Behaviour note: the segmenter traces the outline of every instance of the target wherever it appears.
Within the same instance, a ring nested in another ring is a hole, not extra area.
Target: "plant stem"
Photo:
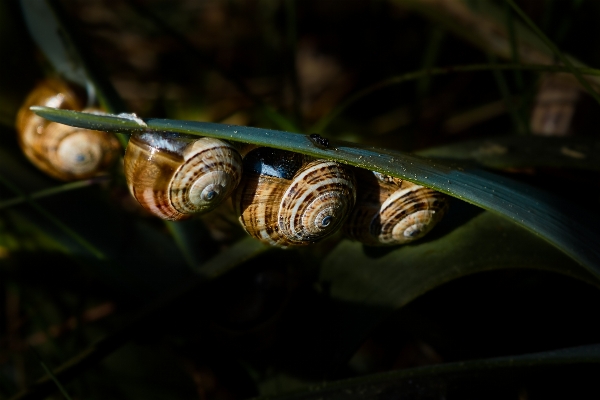
[[[20,204],[24,203],[31,199],[37,199],[51,196],[57,194],[91,186],[98,183],[104,182],[109,180],[109,176],[98,177],[69,183],[46,189],[27,195],[20,196],[0,202],[0,209],[11,207]]]

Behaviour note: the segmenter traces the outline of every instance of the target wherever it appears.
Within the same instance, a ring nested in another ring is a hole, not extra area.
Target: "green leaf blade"
[[[328,312],[335,316],[335,322],[327,326],[322,337],[335,338],[319,350],[331,352],[332,368],[341,365],[356,349],[357,344],[363,342],[372,329],[391,315],[396,310],[410,303],[419,297],[449,282],[477,273],[518,268],[526,268],[562,274],[599,286],[598,280],[566,256],[542,240],[504,219],[489,212],[479,212],[474,207],[456,202],[445,219],[430,234],[424,241],[392,250],[382,249],[370,249],[355,242],[343,241],[323,262],[320,277],[322,284],[328,288],[335,305]]]
[[[193,121],[179,121],[164,119],[146,119],[144,127],[133,119],[104,115],[97,115],[40,107],[31,107],[37,114],[48,119],[69,125],[112,132],[168,132],[211,137],[292,151],[315,157],[328,159],[394,176],[429,187],[498,214],[525,228],[553,244],[600,278],[600,236],[595,229],[596,222],[573,204],[515,181],[476,168],[450,164],[399,152],[334,141],[326,148],[315,146],[307,135],[259,128]]]
[[[518,376],[522,378],[534,373],[547,375],[550,367],[570,367],[587,365],[595,368],[600,362],[600,344],[590,345],[522,355],[458,362],[393,371],[326,383],[281,396],[263,396],[256,400],[345,399],[378,399],[403,398],[416,399],[445,397],[449,389],[455,389],[469,385],[476,385],[482,390],[493,381],[504,388],[509,382],[513,384]],[[517,386],[523,386],[521,381]]]

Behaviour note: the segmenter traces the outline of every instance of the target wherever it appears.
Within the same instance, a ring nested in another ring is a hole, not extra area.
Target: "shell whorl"
[[[33,105],[41,105],[58,108],[82,110],[76,95],[65,83],[56,79],[47,79],[39,84],[30,94],[18,112],[16,125],[18,132],[19,143],[24,153],[30,161],[40,169],[55,178],[67,181],[89,178],[107,170],[119,155],[120,146],[115,137],[111,134],[104,132],[76,128],[45,120],[28,109]],[[81,111],[93,112],[97,110],[85,109]]]
[[[265,148],[259,148],[248,153],[244,160],[244,177],[234,196],[234,206],[244,229],[252,236],[268,244],[282,247],[311,244],[323,239],[337,231],[342,225],[354,205],[356,196],[354,176],[350,170],[338,163],[324,160],[305,160],[304,156],[290,152]]]
[[[345,224],[344,231],[350,238],[369,245],[395,245],[409,243],[422,237],[433,228],[443,216],[448,207],[448,201],[444,195],[431,189],[406,181],[370,171],[360,170],[357,174],[359,196],[355,208]]]
[[[131,193],[146,210],[161,218],[169,220],[180,220],[189,218],[194,214],[210,212],[228,198],[239,183],[242,175],[242,162],[241,157],[232,145],[221,140],[210,138],[199,138],[172,134],[142,133],[132,135],[127,147],[124,161],[125,175]]]

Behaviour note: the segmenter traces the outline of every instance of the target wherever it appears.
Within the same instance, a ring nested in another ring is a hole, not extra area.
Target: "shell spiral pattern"
[[[351,211],[356,199],[355,181],[352,171],[336,162],[324,160],[306,160],[304,156],[290,152],[265,148],[258,148],[248,153],[244,159],[244,177],[234,196],[234,206],[240,221],[247,233],[264,242],[275,246],[284,247],[311,244],[327,237],[339,229]]]
[[[367,170],[357,171],[359,196],[356,206],[344,227],[344,232],[351,238],[359,241],[368,245],[395,245],[409,243],[422,237],[434,227],[443,216],[448,207],[447,199],[443,194],[422,186]]]
[[[242,160],[236,149],[230,144],[221,140],[210,138],[200,138],[169,133],[141,133],[132,135],[126,150],[124,162],[125,174],[130,192],[144,208],[153,214],[167,220],[181,220],[189,218],[193,215],[211,211],[228,198],[239,183],[242,175]]]
[[[222,140],[166,133],[141,133],[132,135],[127,148],[124,162],[125,174],[130,192],[144,208],[153,214],[167,220],[180,220],[211,211],[232,195],[235,189],[234,206],[244,229],[252,236],[268,244],[283,247],[311,244],[327,237],[342,227],[349,237],[369,245],[393,245],[409,243],[424,236],[443,216],[449,205],[444,195],[428,188],[370,171],[356,169],[356,179],[352,170],[334,161],[308,159],[300,154],[266,148],[257,148],[248,152],[244,161],[234,146]],[[65,181],[88,178],[105,171],[118,157],[120,146],[115,137],[108,133],[77,128],[47,121],[28,110],[31,105],[43,105],[57,108],[82,110],[78,98],[69,86],[57,79],[47,79],[37,86],[28,97],[18,113],[16,126],[19,133],[19,142],[26,156],[40,169],[54,177]]]
[[[76,128],[45,120],[29,110],[29,106],[40,105],[65,109],[82,110],[81,106],[73,90],[62,81],[55,79],[47,79],[39,84],[31,93],[25,101],[19,111],[16,124],[20,146],[28,159],[41,170],[57,179],[68,181],[88,178],[106,171],[118,157],[120,146],[115,137],[111,134],[104,132]],[[82,109],[89,112],[97,111],[92,109]]]

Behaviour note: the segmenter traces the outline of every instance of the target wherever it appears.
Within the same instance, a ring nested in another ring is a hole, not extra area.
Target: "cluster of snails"
[[[409,182],[367,170],[351,168],[330,160],[313,159],[297,153],[261,147],[249,150],[236,148],[233,144],[213,138],[194,138],[168,133],[143,133],[132,135],[127,148],[124,161],[125,173],[131,193],[145,209],[164,219],[177,220],[189,218],[195,214],[209,212],[230,197],[239,220],[248,234],[270,245],[284,247],[315,243],[331,235],[341,228],[349,237],[369,245],[391,245],[407,243],[422,237],[441,219],[448,206],[445,196],[438,192]]]
[[[230,198],[242,225],[249,235],[273,246],[285,247],[316,243],[341,229],[349,237],[369,245],[392,245],[408,243],[422,237],[442,218],[448,206],[447,198],[436,191],[399,179],[362,169],[348,167],[334,161],[315,159],[296,153],[268,148],[245,148],[217,139],[156,132],[132,134],[127,146],[124,159],[124,171],[131,194],[150,213],[167,220],[180,220],[211,211]],[[45,121],[28,111],[30,105],[38,104],[75,109],[79,109],[67,87],[55,86],[53,94],[45,83],[29,97],[19,114],[17,124],[24,151],[34,164],[59,179],[79,179],[93,175],[104,169],[115,156],[118,144],[112,136],[101,132],[83,130]],[[55,130],[55,124],[67,132],[57,139],[46,137]],[[58,167],[52,160],[62,154],[68,154]],[[75,172],[62,172],[70,167],[69,163],[76,165]],[[84,144],[72,151],[70,142]],[[108,140],[99,145],[96,137],[104,137]],[[87,138],[79,139],[83,132],[91,132]],[[86,161],[86,169],[78,165],[78,161]],[[87,168],[87,164],[96,166],[94,170]]]

